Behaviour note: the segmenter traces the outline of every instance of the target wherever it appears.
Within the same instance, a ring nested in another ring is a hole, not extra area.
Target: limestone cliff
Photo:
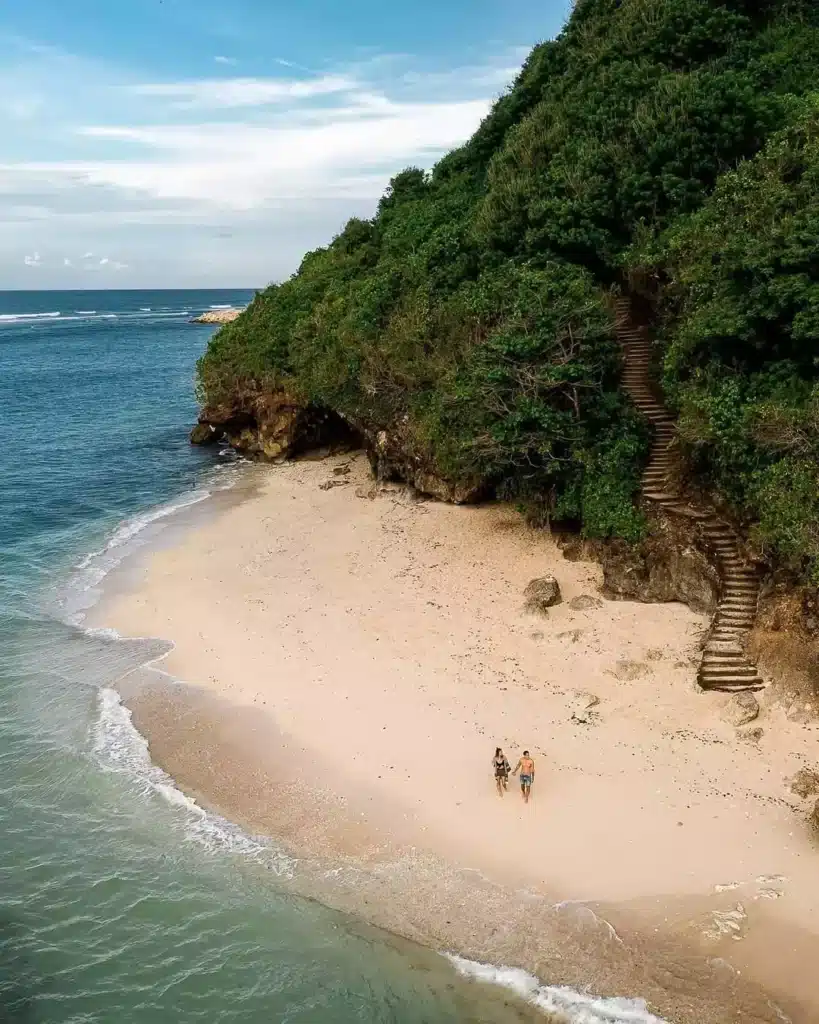
[[[246,456],[267,461],[283,460],[318,446],[329,445],[364,448],[377,479],[403,482],[425,495],[456,504],[475,502],[490,493],[487,481],[477,478],[447,478],[409,435],[406,423],[391,424],[387,427],[368,418],[353,419],[332,411],[305,404],[286,391],[252,388],[221,404],[205,405],[190,436],[192,444],[204,445],[224,441]]]

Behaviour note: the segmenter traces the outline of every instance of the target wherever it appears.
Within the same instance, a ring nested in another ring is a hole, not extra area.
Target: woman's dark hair
[[[496,747],[495,756],[497,757],[501,755],[502,749],[501,747]]]

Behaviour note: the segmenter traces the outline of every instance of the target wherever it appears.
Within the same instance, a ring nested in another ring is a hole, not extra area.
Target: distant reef
[[[229,323],[237,319],[243,311],[243,308],[233,307],[234,308],[215,309],[206,311],[190,320],[191,323],[204,324],[224,324]]]

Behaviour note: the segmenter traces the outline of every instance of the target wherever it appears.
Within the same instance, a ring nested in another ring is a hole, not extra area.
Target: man
[[[523,754],[520,758],[513,772],[516,776],[520,771],[520,778],[521,792],[525,803],[528,804],[535,773],[535,766],[534,761],[528,750],[524,750]]]

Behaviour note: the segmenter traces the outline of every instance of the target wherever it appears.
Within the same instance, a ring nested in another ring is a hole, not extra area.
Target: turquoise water
[[[101,580],[135,545],[154,536],[169,511],[228,484],[239,470],[223,452],[191,448],[186,434],[196,415],[192,374],[213,328],[188,324],[189,316],[212,306],[247,302],[251,292],[194,292],[0,293],[0,402],[5,430],[0,456],[0,879],[0,1020],[20,1022],[335,1022],[437,1022],[521,1019],[485,986],[460,980],[442,957],[411,946],[282,890],[276,879],[293,867],[274,850],[192,806],[148,760],[109,684],[155,652],[152,642],[127,642],[82,628],[82,610],[94,600]]]

